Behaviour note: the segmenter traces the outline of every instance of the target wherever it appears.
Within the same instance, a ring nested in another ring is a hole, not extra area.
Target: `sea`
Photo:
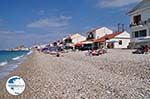
[[[18,67],[18,65],[22,63],[26,58],[26,56],[31,54],[33,52],[31,51],[14,51],[0,50],[0,82],[2,79],[3,78],[7,75],[12,71]]]

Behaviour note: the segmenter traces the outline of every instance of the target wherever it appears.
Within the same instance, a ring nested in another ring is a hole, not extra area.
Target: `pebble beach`
[[[40,53],[35,51],[31,55],[27,56],[27,59],[16,69],[12,72],[0,82],[0,99],[150,99],[150,54],[144,55],[136,54],[132,54],[132,50],[123,50],[119,49],[113,50],[108,50],[108,53],[98,56],[86,56],[85,53],[87,52],[73,52],[65,53],[63,57],[56,57],[48,54]],[[13,96],[8,93],[5,87],[5,84],[8,78],[15,75],[17,75],[23,78],[26,84],[25,91],[21,95],[17,96]]]

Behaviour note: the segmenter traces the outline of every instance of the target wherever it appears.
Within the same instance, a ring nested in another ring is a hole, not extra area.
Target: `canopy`
[[[81,43],[86,44],[92,44],[94,42],[92,41],[84,41]]]
[[[139,37],[138,42],[150,42],[150,37],[146,37],[144,38],[140,38]]]
[[[83,42],[79,42],[74,45],[76,46],[81,46],[85,44],[93,44],[93,41],[81,41]]]

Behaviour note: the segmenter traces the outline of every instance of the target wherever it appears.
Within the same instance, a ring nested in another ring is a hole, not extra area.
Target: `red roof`
[[[86,41],[82,41],[75,44],[75,46],[81,46],[85,44],[89,44],[93,43],[93,40],[84,40]]]
[[[74,45],[76,46],[82,46],[84,44],[81,42],[79,42]]]
[[[93,41],[96,42],[104,42],[108,39],[111,39],[118,35],[119,35],[124,32],[117,32],[115,33],[109,34],[95,40]]]
[[[74,45],[79,46],[81,46],[85,44],[85,42],[89,42],[87,41],[92,42],[94,42],[92,43],[97,42],[104,42],[109,39],[115,38],[116,36],[121,34],[122,33],[124,32],[114,32],[116,33],[108,34],[100,38],[96,39],[87,40],[79,42]]]

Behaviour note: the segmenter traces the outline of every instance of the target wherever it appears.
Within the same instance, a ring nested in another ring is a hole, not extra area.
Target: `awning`
[[[85,42],[81,42],[84,44],[93,44],[93,41],[83,41]]]
[[[138,43],[143,42],[150,42],[150,37],[145,37],[147,38],[139,38],[137,42],[140,42]]]
[[[74,45],[76,46],[81,46],[85,44],[93,44],[93,41],[81,41],[83,42],[79,42]]]

